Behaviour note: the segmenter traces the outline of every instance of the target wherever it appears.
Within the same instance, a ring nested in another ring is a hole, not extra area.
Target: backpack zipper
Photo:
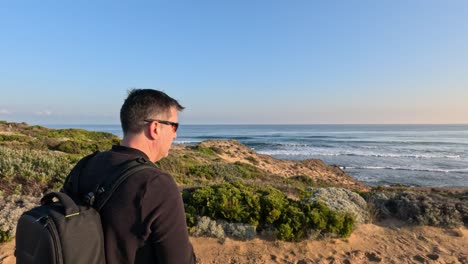
[[[53,242],[54,247],[55,251],[55,263],[58,264],[63,264],[62,249],[55,223],[54,224],[53,220],[48,217],[47,216],[45,227],[50,231]]]

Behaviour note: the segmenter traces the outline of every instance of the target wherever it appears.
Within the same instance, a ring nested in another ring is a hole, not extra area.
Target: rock
[[[419,255],[416,255],[412,258],[415,260],[422,263],[426,263],[427,262],[425,258],[423,256]]]
[[[374,252],[366,252],[365,254],[368,260],[372,262],[381,262],[382,260],[382,258]]]
[[[236,238],[242,240],[249,240],[255,238],[257,234],[255,226],[241,223],[235,223],[221,222],[221,224],[224,230],[225,234],[231,237]]]
[[[438,260],[439,259],[439,255],[435,254],[427,254],[426,256],[432,260]]]
[[[330,209],[336,211],[342,211],[354,215],[357,223],[364,223],[368,221],[369,217],[367,210],[367,202],[358,194],[351,191],[347,189],[341,188],[311,188],[312,194],[309,198],[305,199],[308,202],[312,203],[318,201],[322,202]]]

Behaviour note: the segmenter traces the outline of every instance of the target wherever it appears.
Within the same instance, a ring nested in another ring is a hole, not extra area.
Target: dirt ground
[[[292,243],[277,241],[268,241],[257,239],[245,242],[228,239],[221,241],[217,239],[203,238],[191,238],[200,264],[214,263],[228,264],[233,263],[285,263],[304,264],[309,263],[463,263],[468,264],[468,232],[466,228],[445,229],[423,226],[403,226],[397,222],[388,221],[383,223],[360,225],[348,239],[328,239],[317,241],[305,241],[297,243]]]
[[[248,241],[238,241],[230,239],[223,240],[211,238],[190,237],[200,264],[224,264],[291,263],[296,264],[319,263],[434,263],[461,263],[468,264],[468,229],[464,228],[445,229],[425,226],[405,226],[396,221],[387,221],[376,224],[366,224],[358,226],[349,238],[343,239],[327,239],[316,241],[305,241],[294,243],[256,239]],[[0,244],[0,264],[14,264],[14,241],[8,243]]]

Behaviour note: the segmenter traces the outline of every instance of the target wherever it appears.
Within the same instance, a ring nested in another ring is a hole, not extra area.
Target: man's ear
[[[161,130],[160,132],[160,127],[158,122],[151,122],[151,123],[148,127],[148,134],[151,140],[152,139],[157,139],[159,137]]]

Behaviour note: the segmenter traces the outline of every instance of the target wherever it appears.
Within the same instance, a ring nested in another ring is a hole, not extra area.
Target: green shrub
[[[0,141],[16,141],[23,142],[28,141],[28,137],[24,135],[20,134],[0,134]]]
[[[235,165],[237,170],[241,173],[241,177],[244,179],[251,179],[256,178],[262,176],[262,172],[256,167],[246,163],[239,162],[235,162],[234,165]]]
[[[11,142],[15,144],[8,144],[15,147],[21,147],[21,143],[26,143],[24,147],[28,147],[32,149],[55,150],[73,154],[87,154],[97,150],[105,150],[110,149],[111,145],[119,143],[120,138],[110,133],[89,131],[82,129],[50,129],[39,126],[28,126],[24,124],[8,123],[16,130],[15,134],[0,135],[0,143],[6,146],[5,142]]]
[[[334,235],[345,237],[351,233],[355,224],[354,218],[347,214],[330,210],[325,204],[319,202],[311,203],[289,199],[279,190],[272,187],[250,187],[236,182],[202,187],[183,191],[183,198],[187,211],[187,222],[190,222],[189,226],[195,224],[195,215],[206,216],[215,219],[222,219],[231,222],[236,222],[252,224],[257,226],[261,229],[275,228],[277,239],[289,241],[298,241],[306,237],[310,230],[316,230],[323,234],[330,233]]]
[[[78,129],[74,128],[72,129],[49,129],[43,130],[35,134],[38,136],[50,138],[62,138],[71,139],[77,141],[104,141],[111,140],[119,138],[111,133],[103,132],[90,131],[83,129]]]
[[[242,179],[250,179],[255,178],[261,176],[261,172],[253,166],[245,163],[238,162],[234,163],[216,163],[205,165],[197,165],[193,166],[188,169],[188,175],[198,178],[204,178],[210,180],[215,178],[219,179],[223,179],[229,182],[233,182]]]
[[[295,237],[293,229],[289,224],[280,224],[278,228],[276,229],[277,233],[277,238],[281,240],[290,241],[296,240],[295,239]]]
[[[354,229],[355,225],[355,220],[351,215],[345,214],[344,216],[343,225],[339,233],[341,237],[349,237]]]
[[[197,225],[197,213],[196,208],[190,205],[184,204],[186,220],[187,226],[189,229]]]
[[[260,204],[258,195],[253,192],[251,188],[239,183],[233,184],[226,183],[213,186],[204,186],[190,193],[186,193],[184,196],[185,203],[194,207],[199,215],[204,216],[208,216],[215,219],[224,219],[228,221],[235,222],[248,223],[254,225],[258,225],[260,216]]]
[[[61,185],[73,166],[81,156],[74,156],[61,153],[47,151],[26,149],[12,149],[0,146],[0,180],[10,183],[6,186],[12,186],[10,192],[18,192],[22,193],[29,192],[40,194],[45,190],[41,188],[56,188]],[[13,186],[22,186],[22,189],[14,189]]]
[[[294,202],[290,202],[284,209],[279,221],[278,233],[277,234],[278,239],[289,241],[298,241],[304,238],[307,229],[306,225],[305,225],[307,221],[306,217],[304,213],[301,209],[299,204]]]
[[[211,179],[217,176],[216,169],[215,165],[195,165],[197,166],[190,167],[188,170],[189,175],[194,177],[199,178]]]
[[[15,237],[10,236],[9,233],[10,232],[7,232],[0,230],[0,243],[8,242],[12,240]]]
[[[89,154],[96,151],[104,151],[111,148],[112,145],[118,143],[118,141],[116,142],[115,140],[105,141],[90,142],[84,141],[69,140],[58,143],[55,147],[54,145],[53,150],[56,150],[72,154]]]
[[[343,237],[349,236],[354,228],[355,224],[355,220],[352,215],[341,212],[334,211],[329,209],[324,203],[320,202],[315,202],[313,203],[303,203],[301,204],[307,219],[307,224],[308,228],[315,230],[320,230],[326,233],[329,233]]]
[[[310,229],[319,230],[326,230],[327,226],[327,221],[328,209],[325,205],[321,204],[314,205],[308,204],[304,204],[303,208],[305,212],[307,219],[307,224]]]
[[[81,148],[85,148],[88,149],[90,146],[89,142],[87,145],[86,143],[86,145],[79,142],[75,141],[68,140],[61,143],[54,149],[60,151],[67,153],[76,154],[82,153],[81,152],[84,150]],[[94,150],[90,151],[93,152]]]
[[[162,159],[155,163],[156,166],[162,170],[172,175],[175,179],[177,183],[182,184],[190,184],[194,181],[191,177],[187,177],[190,168],[202,163],[190,156],[185,155],[178,157],[174,156],[170,154],[170,155],[163,159]]]
[[[194,149],[198,152],[208,156],[216,156],[217,150],[215,151],[214,147],[206,147],[199,145],[197,145]]]
[[[278,220],[285,206],[289,204],[287,197],[280,191],[272,187],[263,187],[259,189],[260,198],[260,202],[262,210],[261,211],[261,219],[262,223],[271,224]]]

